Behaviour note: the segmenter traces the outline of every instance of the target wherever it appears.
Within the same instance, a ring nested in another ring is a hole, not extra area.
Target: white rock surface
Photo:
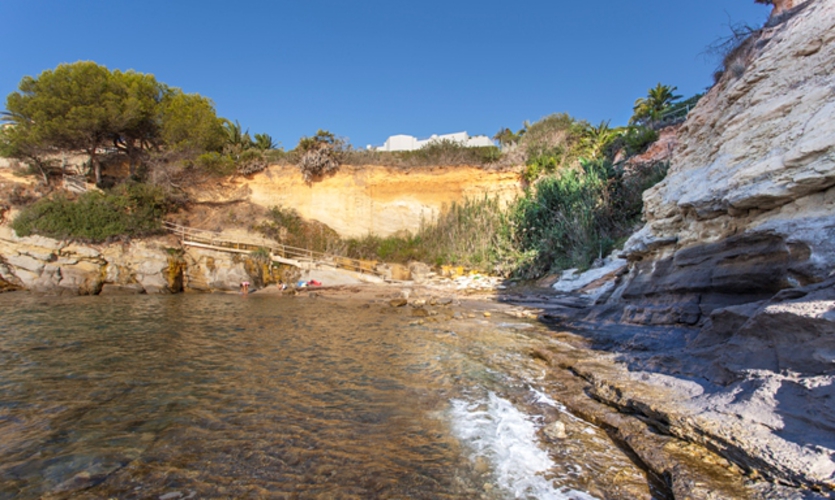
[[[576,269],[564,270],[559,280],[551,286],[555,291],[565,293],[577,292],[595,300],[614,288],[616,278],[625,272],[628,264],[626,259],[610,256],[605,259],[601,267],[590,269],[580,274]]]
[[[820,217],[835,219],[835,198],[830,189],[835,183],[835,18],[835,0],[810,0],[798,3],[797,13],[785,21],[764,30],[748,66],[740,77],[728,74],[701,100],[679,132],[679,145],[667,178],[644,194],[647,225],[627,242],[624,253],[632,260],[664,258],[683,248],[715,242],[746,231],[766,231],[809,245],[814,266],[808,270],[817,280],[829,273],[835,254],[835,229],[831,224],[820,226]]]

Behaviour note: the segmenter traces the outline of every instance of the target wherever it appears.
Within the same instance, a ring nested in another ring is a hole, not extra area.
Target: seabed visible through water
[[[0,452],[0,499],[61,498],[427,498],[543,499],[652,498],[647,475],[600,429],[573,415],[549,395],[547,371],[529,352],[552,341],[535,322],[504,318],[455,319],[419,324],[384,303],[342,298],[264,295],[196,295],[59,298],[16,293],[0,295]]]

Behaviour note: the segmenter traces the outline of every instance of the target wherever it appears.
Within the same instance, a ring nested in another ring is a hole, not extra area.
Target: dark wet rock
[[[710,244],[696,245],[676,251],[672,256],[661,259],[635,262],[625,280],[627,284],[620,297],[628,306],[624,313],[623,321],[642,324],[696,324],[717,309],[739,304],[763,300],[784,289],[814,282],[820,278],[807,274],[805,265],[810,253],[800,251],[783,237],[775,234],[750,232]]]
[[[627,323],[650,325],[665,325],[676,324],[695,325],[699,320],[701,316],[701,312],[697,298],[689,298],[670,304],[656,304],[628,305],[624,307],[621,319],[622,322]]]
[[[145,293],[144,287],[139,284],[128,284],[122,285],[110,283],[107,283],[102,286],[100,295],[136,295]]]

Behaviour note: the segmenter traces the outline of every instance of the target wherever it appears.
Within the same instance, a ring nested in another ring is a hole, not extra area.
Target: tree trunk
[[[87,151],[90,158],[90,162],[94,172],[95,178],[95,184],[97,187],[101,187],[102,175],[101,170],[101,166],[98,160],[96,152],[97,147]]]

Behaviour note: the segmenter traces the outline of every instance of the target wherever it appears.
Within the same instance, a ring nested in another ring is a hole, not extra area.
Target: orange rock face
[[[342,166],[336,174],[309,185],[305,183],[298,169],[293,166],[278,166],[274,165],[245,182],[249,192],[248,201],[266,207],[280,206],[295,209],[305,218],[317,220],[331,227],[343,236],[356,237],[372,233],[383,237],[404,230],[415,232],[423,222],[433,221],[445,206],[485,195],[498,197],[506,203],[522,193],[519,173],[490,171],[472,167],[433,167],[402,169],[379,166]]]
[[[774,0],[774,8],[771,15],[773,16],[781,13],[794,7],[799,2],[795,2],[795,0]]]

